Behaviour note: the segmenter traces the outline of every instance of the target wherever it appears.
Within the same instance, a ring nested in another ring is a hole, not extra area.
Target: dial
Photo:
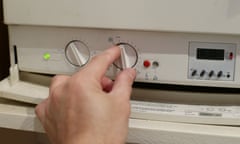
[[[197,74],[197,70],[193,70],[191,74],[193,76],[195,76]]]
[[[217,75],[218,79],[219,78],[223,75],[223,71],[219,71]]]
[[[200,77],[203,77],[205,75],[206,71],[204,70],[202,70],[200,74]]]
[[[71,64],[77,67],[81,67],[85,65],[89,61],[90,57],[90,52],[88,46],[83,42],[79,40],[72,40],[74,41],[70,41],[65,48],[65,54],[66,58],[70,64]]]
[[[137,63],[138,59],[138,55],[137,50],[133,46],[128,43],[124,43],[123,42],[116,44],[116,45],[120,47],[121,51],[121,55],[119,59],[114,62],[114,65],[118,68],[122,70],[127,68],[131,68],[135,67],[135,66]]]
[[[208,76],[211,77],[214,75],[214,71],[212,70],[211,70]]]

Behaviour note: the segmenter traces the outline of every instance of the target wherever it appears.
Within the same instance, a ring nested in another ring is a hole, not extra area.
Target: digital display
[[[201,59],[212,60],[224,60],[224,49],[211,49],[201,48],[197,48],[197,59]]]

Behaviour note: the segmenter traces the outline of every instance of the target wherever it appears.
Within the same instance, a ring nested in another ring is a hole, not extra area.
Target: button
[[[45,60],[49,60],[51,57],[50,53],[45,53],[43,56],[44,61]]]
[[[151,63],[149,60],[145,60],[143,63],[144,67],[146,68],[150,67]]]
[[[149,74],[147,72],[145,75],[145,80],[149,80]]]
[[[206,71],[204,70],[202,70],[200,74],[200,77],[203,77],[205,75]]]
[[[233,53],[231,51],[229,54],[229,59],[232,60],[233,58]]]
[[[153,61],[152,66],[153,64],[154,69],[155,68],[159,67],[159,63],[157,61]]]
[[[221,72],[220,70],[217,75],[218,78],[220,78],[223,74],[222,70]]]
[[[211,77],[214,75],[214,71],[213,70],[211,71],[210,72],[208,76]]]
[[[193,70],[191,75],[194,76],[197,74],[197,70]]]
[[[158,77],[155,75],[153,78],[153,80],[158,80]]]

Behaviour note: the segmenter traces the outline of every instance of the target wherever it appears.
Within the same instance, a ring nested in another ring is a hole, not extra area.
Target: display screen
[[[224,49],[211,49],[201,48],[197,48],[197,59],[201,59],[212,60],[224,60]]]

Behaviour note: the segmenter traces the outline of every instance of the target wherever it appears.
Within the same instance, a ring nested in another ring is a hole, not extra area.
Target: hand
[[[55,76],[52,81],[50,88],[49,97],[36,107],[36,113],[42,124],[51,142],[55,144],[124,144],[126,139],[128,130],[128,120],[130,113],[130,103],[129,101],[132,88],[132,84],[136,74],[135,70],[131,69],[127,69],[120,72],[116,77],[114,82],[105,75],[107,69],[120,55],[120,48],[116,47],[113,47],[96,56],[80,71],[71,76]]]

